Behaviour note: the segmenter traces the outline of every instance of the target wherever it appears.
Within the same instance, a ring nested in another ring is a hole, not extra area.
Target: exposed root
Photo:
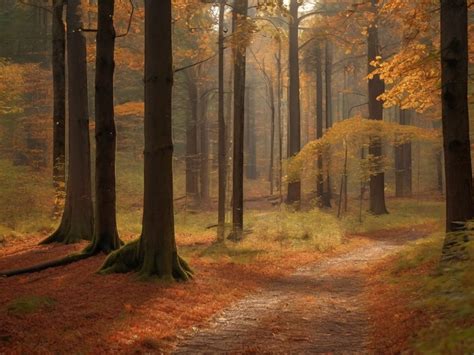
[[[0,271],[0,276],[9,277],[23,274],[39,272],[45,270],[49,268],[63,266],[64,266],[90,257],[94,255],[85,252],[69,255],[63,258],[46,262],[29,267],[11,270],[5,271]]]
[[[66,256],[62,258],[42,263],[29,267],[4,271],[0,271],[0,276],[9,277],[23,274],[39,272],[54,267],[64,266],[96,255],[102,252],[108,255],[111,251],[119,249],[123,242],[116,235],[115,238],[107,238],[103,236],[100,238],[94,237],[94,241],[87,246],[82,252]]]
[[[98,273],[103,274],[137,272],[139,278],[144,280],[153,279],[159,279],[163,281],[186,281],[192,278],[194,274],[187,262],[174,252],[172,256],[172,264],[170,268],[164,265],[164,261],[157,258],[150,263],[145,263],[145,257],[140,248],[140,240],[139,239],[127,244],[118,250],[110,254],[105,261]],[[163,270],[170,270],[169,272]]]
[[[65,222],[63,221],[57,230],[51,235],[39,243],[41,245],[49,244],[53,243],[72,244],[78,243],[84,240],[92,240],[92,231],[91,233],[92,228],[85,228],[81,231],[74,230],[71,227],[69,222]]]

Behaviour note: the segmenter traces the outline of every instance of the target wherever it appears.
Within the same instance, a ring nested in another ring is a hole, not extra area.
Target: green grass
[[[391,279],[409,293],[418,295],[409,307],[416,310],[425,310],[434,314],[436,320],[424,326],[419,332],[413,336],[412,343],[414,349],[419,353],[440,354],[465,354],[474,353],[474,246],[472,241],[468,244],[471,257],[470,261],[454,264],[424,276],[412,271],[422,267],[427,264],[437,265],[440,256],[444,233],[435,233],[428,238],[412,243],[400,253],[390,273]]]
[[[370,232],[379,230],[390,229],[413,225],[429,223],[438,224],[444,220],[444,202],[434,201],[429,201],[410,199],[392,199],[387,201],[388,214],[379,216],[375,216],[369,213],[364,213],[362,217],[362,224],[359,220],[359,216],[352,214],[343,218],[342,222],[347,232],[356,233]]]
[[[23,315],[32,313],[37,311],[41,309],[47,309],[53,307],[56,301],[50,297],[42,296],[31,295],[29,296],[23,296],[15,299],[11,301],[6,305],[6,309],[8,313],[16,315]]]

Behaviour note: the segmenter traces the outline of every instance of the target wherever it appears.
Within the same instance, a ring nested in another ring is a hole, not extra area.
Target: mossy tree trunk
[[[91,175],[89,123],[87,84],[86,39],[83,31],[82,12],[81,0],[68,0],[67,9],[67,53],[68,89],[68,142],[69,146],[68,177],[66,187],[66,198],[63,216],[59,228],[52,235],[41,243],[57,242],[69,244],[78,242],[83,239],[91,240],[93,232],[93,213],[91,187]]]
[[[144,207],[142,235],[139,240],[126,245],[109,256],[102,267],[103,273],[136,271],[144,278],[155,277],[165,280],[187,280],[191,275],[191,271],[185,262],[178,256],[175,238],[173,204],[173,185],[172,162],[173,149],[172,134],[172,94],[173,78],[172,55],[172,0],[145,0],[145,150]]]

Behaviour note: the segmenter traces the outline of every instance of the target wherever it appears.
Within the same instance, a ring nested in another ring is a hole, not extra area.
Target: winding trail
[[[214,353],[370,353],[369,338],[371,330],[371,322],[363,295],[365,282],[363,271],[381,259],[400,250],[407,241],[416,239],[426,235],[426,231],[408,230],[401,235],[376,238],[369,245],[332,258],[326,259],[304,268],[291,275],[272,282],[261,292],[248,296],[213,318],[206,327],[182,334],[174,348],[174,353],[181,354]]]

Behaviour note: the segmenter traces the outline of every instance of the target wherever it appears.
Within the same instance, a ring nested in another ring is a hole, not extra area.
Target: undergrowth
[[[390,272],[392,282],[396,282],[401,290],[410,294],[416,294],[409,307],[418,310],[428,311],[436,319],[429,324],[423,324],[420,330],[412,339],[414,349],[418,352],[423,353],[465,354],[474,352],[474,246],[472,241],[467,245],[471,257],[469,261],[449,265],[441,269],[438,265],[444,236],[444,233],[435,233],[428,238],[412,243],[399,254]]]

